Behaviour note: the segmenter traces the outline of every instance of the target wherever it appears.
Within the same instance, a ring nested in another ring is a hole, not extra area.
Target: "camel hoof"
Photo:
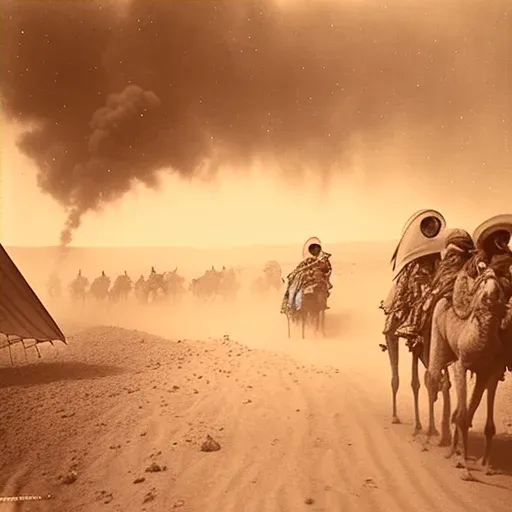
[[[422,433],[422,426],[420,425],[418,426],[416,426],[414,430],[412,435],[415,436],[416,436]]]
[[[462,473],[461,478],[463,481],[467,481],[474,482],[478,481],[472,474],[469,470]]]
[[[428,432],[427,430],[427,435],[428,437],[439,436],[439,433],[437,429],[435,428],[429,428]]]
[[[394,424],[401,424],[401,422],[399,418],[397,417],[399,416],[393,416],[392,421],[391,423]]]

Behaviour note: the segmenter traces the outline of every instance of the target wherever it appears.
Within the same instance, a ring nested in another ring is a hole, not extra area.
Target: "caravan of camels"
[[[388,353],[391,369],[392,423],[400,423],[397,408],[397,394],[399,386],[399,340],[404,339],[411,355],[412,378],[411,383],[414,398],[415,434],[422,431],[419,406],[419,363],[425,368],[425,384],[428,390],[429,422],[426,434],[429,438],[439,435],[435,425],[434,406],[440,391],[443,398],[440,445],[451,446],[451,455],[461,455],[460,467],[464,467],[463,479],[473,479],[468,463],[468,432],[483,395],[487,391],[487,415],[483,466],[490,475],[490,452],[496,429],[494,422],[494,403],[498,385],[512,365],[512,253],[509,247],[512,231],[512,215],[498,215],[482,223],[471,235],[463,229],[448,229],[443,215],[436,210],[423,210],[414,214],[405,225],[401,238],[391,259],[393,274],[392,285],[388,297],[379,304],[385,315],[382,350]],[[283,280],[280,263],[269,260],[251,286],[251,292],[263,294],[273,291],[281,297],[280,311],[288,319],[288,335],[292,324],[302,324],[302,338],[308,323],[322,333],[327,304],[332,288],[330,254],[324,251],[319,238],[309,238],[304,245],[301,263]],[[80,270],[69,286],[71,298],[82,304],[88,299],[117,302],[127,300],[131,294],[142,304],[161,303],[179,301],[187,291],[185,280],[176,269],[159,274],[152,266],[148,277],[141,276],[134,284],[126,271],[113,281],[104,272],[91,283]],[[188,290],[197,299],[211,301],[218,298],[229,303],[236,299],[240,286],[237,270],[233,268],[212,268],[189,283]],[[61,283],[54,274],[49,283],[49,290],[53,297],[61,294]],[[450,371],[453,376],[457,400],[453,415],[451,410],[450,393],[451,388]],[[469,404],[467,398],[467,371],[476,377]],[[450,423],[455,427],[452,435]]]
[[[440,445],[452,445],[450,456],[459,454],[458,445],[462,441],[462,459],[459,466],[465,468],[463,479],[474,479],[468,465],[468,432],[483,395],[487,390],[487,419],[485,427],[485,451],[482,461],[484,468],[490,473],[490,455],[492,440],[496,431],[493,414],[496,391],[507,370],[512,368],[512,253],[509,247],[512,230],[512,215],[500,215],[483,222],[472,235],[461,229],[447,229],[444,217],[435,210],[425,210],[417,213],[408,221],[391,261],[394,272],[393,284],[387,299],[380,304],[387,318],[383,332],[386,343],[380,347],[389,354],[392,376],[392,422],[399,423],[396,400],[399,383],[398,365],[399,339],[404,338],[412,355],[412,385],[415,408],[415,433],[422,429],[419,417],[419,382],[418,368],[420,360],[426,370],[425,378],[429,399],[429,425],[426,436],[438,435],[434,419],[434,404],[440,390],[443,396],[443,412]],[[453,439],[450,430],[450,382],[449,365],[453,368],[457,402],[451,421],[455,426]],[[468,406],[467,399],[467,371],[477,376]]]
[[[325,310],[328,309],[327,302],[332,286],[330,279],[332,268],[329,260],[331,255],[322,250],[321,240],[313,236],[305,242],[303,249],[303,259],[293,272],[287,276],[288,283],[282,300],[281,311],[288,319],[288,334],[291,338],[291,325],[299,325],[302,329],[302,338],[306,336],[306,328],[309,324],[318,332],[324,333]],[[185,278],[179,275],[177,266],[173,271],[158,273],[152,266],[148,278],[141,274],[135,284],[126,271],[118,276],[113,283],[110,277],[104,271],[91,282],[79,269],[77,274],[68,287],[71,299],[83,305],[89,299],[101,302],[106,301],[116,303],[128,299],[132,296],[142,304],[179,303],[187,292]],[[229,302],[234,302],[241,287],[238,271],[233,267],[217,270],[213,266],[201,276],[192,280],[188,287],[188,292],[197,299],[204,301],[212,301],[219,299]],[[251,284],[250,290],[253,294],[261,296],[270,293],[280,292],[285,283],[280,265],[275,259],[266,263],[259,275]],[[51,297],[59,297],[62,293],[62,285],[57,274],[53,272],[48,283],[48,292]]]
[[[158,274],[153,266],[147,278],[142,275],[134,282],[126,271],[117,277],[113,283],[110,277],[106,275],[104,271],[90,283],[89,279],[79,270],[76,276],[68,286],[71,299],[84,303],[89,298],[98,301],[106,301],[117,302],[128,299],[132,294],[142,304],[149,304],[167,301],[179,301],[187,291],[185,284],[185,278],[178,274],[178,268]],[[220,271],[213,266],[201,276],[192,280],[189,285],[188,290],[196,298],[204,300],[213,300],[219,297],[227,301],[235,300],[240,286],[236,269],[223,267]],[[265,266],[262,273],[253,284],[253,289],[259,293],[264,293],[270,290],[279,290],[283,284],[280,265],[274,261],[269,261]],[[48,289],[50,296],[57,297],[61,295],[62,289],[59,277],[54,273],[49,280]]]

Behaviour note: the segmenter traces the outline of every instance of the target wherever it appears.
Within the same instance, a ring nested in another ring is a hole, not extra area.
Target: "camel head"
[[[504,291],[498,280],[496,274],[492,268],[487,267],[478,279],[479,283],[474,283],[477,287],[476,292],[473,298],[472,302],[474,306],[474,314],[478,321],[489,320],[492,318],[497,318],[501,319],[505,313],[506,303]]]
[[[105,273],[106,272],[102,271],[102,277],[106,277]]]
[[[127,271],[125,269],[124,274],[127,278],[128,276]]]

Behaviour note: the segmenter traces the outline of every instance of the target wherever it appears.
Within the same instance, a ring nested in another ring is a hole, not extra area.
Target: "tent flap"
[[[37,342],[54,341],[58,340],[66,343],[65,337],[56,323],[39,299],[1,244],[0,245],[0,332],[9,338],[19,338],[15,341],[33,340]],[[0,347],[5,344],[0,342]]]

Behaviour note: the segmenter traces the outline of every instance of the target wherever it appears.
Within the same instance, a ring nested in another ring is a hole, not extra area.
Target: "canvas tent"
[[[66,343],[65,337],[56,323],[41,302],[1,244],[0,245],[0,349],[8,347],[13,343],[22,342],[24,346],[37,345],[37,343],[59,341]]]

